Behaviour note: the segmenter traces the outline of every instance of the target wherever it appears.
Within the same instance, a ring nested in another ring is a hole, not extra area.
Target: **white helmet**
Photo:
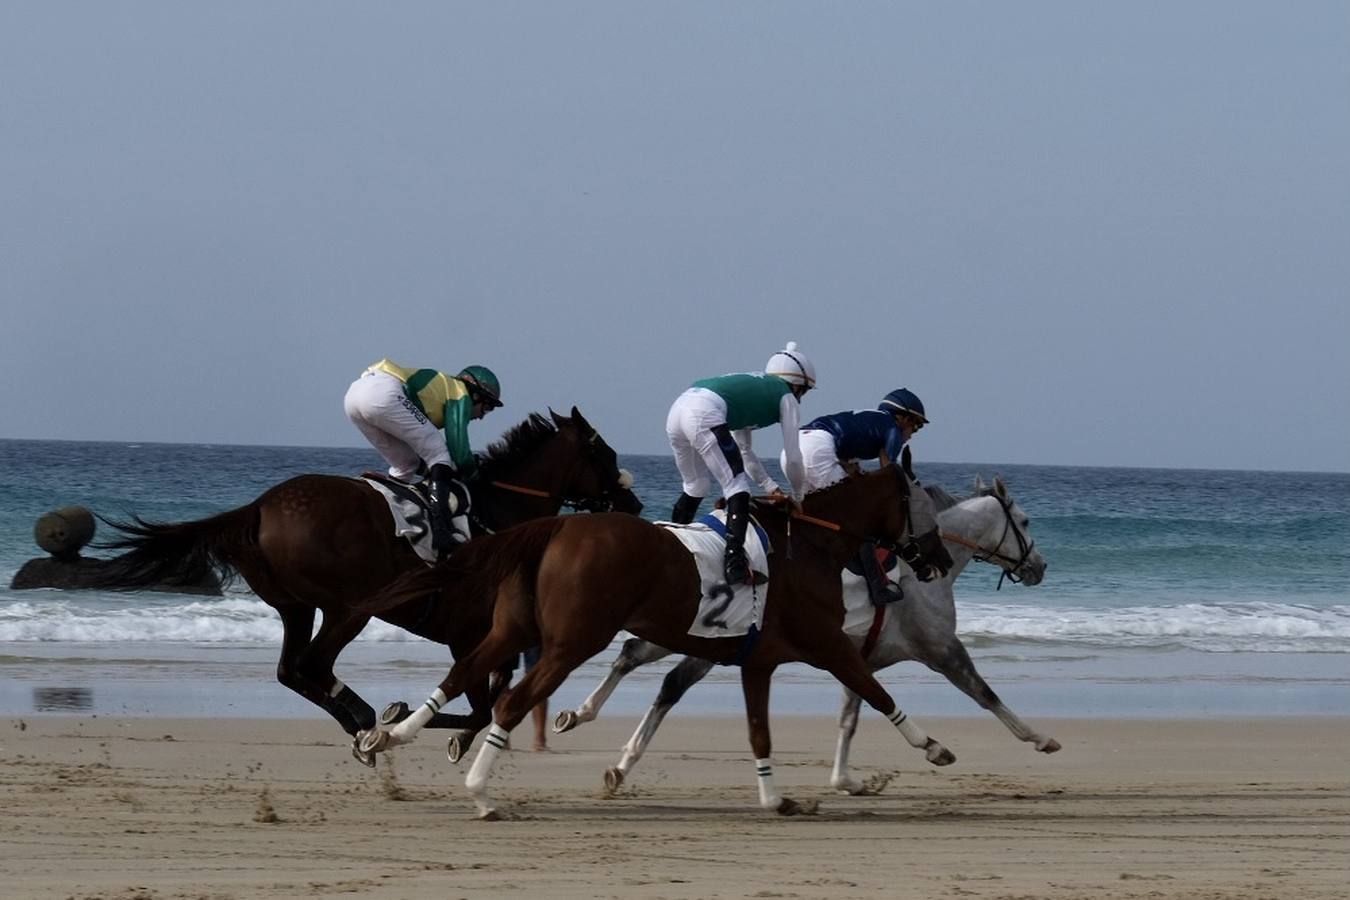
[[[784,349],[771,356],[765,366],[764,374],[778,376],[790,384],[814,388],[816,381],[814,366],[799,350],[796,341],[789,341]]]

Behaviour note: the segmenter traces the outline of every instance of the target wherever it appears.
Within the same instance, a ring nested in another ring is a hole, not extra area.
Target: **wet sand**
[[[820,801],[816,815],[787,818],[760,811],[743,721],[735,717],[681,717],[677,711],[617,797],[605,798],[600,779],[636,721],[619,715],[552,738],[552,754],[517,749],[499,758],[492,789],[506,821],[477,822],[461,784],[470,759],[452,767],[444,757],[444,734],[430,732],[371,771],[350,759],[337,726],[325,721],[40,717],[0,719],[0,894],[7,898],[105,898],[125,900],[328,897],[435,898],[476,897],[591,898],[817,897],[1072,898],[1350,898],[1350,718],[1281,718],[1262,720],[1039,720],[1064,748],[1050,757],[1016,741],[992,718],[927,719],[922,723],[958,755],[955,766],[935,770],[876,714],[865,717],[853,750],[854,774],[880,788],[877,796],[841,797],[826,787],[836,730],[830,717],[776,717],[775,770],[781,792],[800,801]],[[514,735],[517,748],[530,745],[527,722]]]

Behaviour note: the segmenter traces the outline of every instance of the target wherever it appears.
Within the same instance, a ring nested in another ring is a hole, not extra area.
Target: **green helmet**
[[[473,399],[483,404],[485,409],[490,410],[502,405],[500,384],[496,375],[487,367],[480,365],[471,365],[464,368],[457,377],[466,384]]]

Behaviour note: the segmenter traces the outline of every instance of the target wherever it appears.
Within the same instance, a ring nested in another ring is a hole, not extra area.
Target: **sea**
[[[1350,714],[1350,474],[1078,467],[919,462],[918,477],[961,496],[971,493],[975,477],[1000,475],[1031,520],[1030,530],[1049,566],[1038,586],[1001,584],[993,566],[972,563],[956,582],[959,632],[978,668],[1011,709],[1033,722],[1037,717],[1196,718]],[[282,629],[277,616],[239,581],[218,598],[147,592],[12,590],[8,584],[25,560],[43,555],[34,542],[34,522],[47,511],[79,504],[111,519],[190,520],[242,505],[289,476],[310,472],[353,474],[382,466],[372,449],[0,440],[0,716],[67,714],[194,717],[324,717],[274,680]],[[338,675],[378,708],[392,699],[420,702],[436,686],[450,662],[447,649],[376,621],[339,657]],[[911,715],[986,715],[941,676],[916,663],[900,663],[878,676]],[[778,671],[771,706],[776,713],[833,715],[841,689],[827,674],[796,663]],[[650,518],[666,518],[680,487],[673,463],[666,456],[620,455]],[[681,709],[707,715],[742,715],[738,670],[721,666],[685,697]],[[646,710],[673,658],[633,673],[609,701],[608,713],[631,714]],[[623,634],[606,650],[575,671],[552,698],[554,709],[578,704],[603,677]],[[110,532],[102,523],[94,543]]]

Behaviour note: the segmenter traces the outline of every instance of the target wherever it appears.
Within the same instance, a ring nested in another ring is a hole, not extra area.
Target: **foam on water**
[[[1287,652],[1350,653],[1350,605],[1315,607],[1273,602],[1203,603],[1102,608],[969,602],[960,605],[960,634],[981,646],[1030,641],[1102,646],[1154,648],[1177,646],[1208,652]],[[283,634],[276,611],[249,594],[216,599],[157,599],[146,602],[147,595],[81,596],[55,591],[0,605],[0,642],[48,641],[78,643],[107,642],[279,643]],[[358,640],[390,643],[417,640],[405,631],[376,620],[369,625]]]

